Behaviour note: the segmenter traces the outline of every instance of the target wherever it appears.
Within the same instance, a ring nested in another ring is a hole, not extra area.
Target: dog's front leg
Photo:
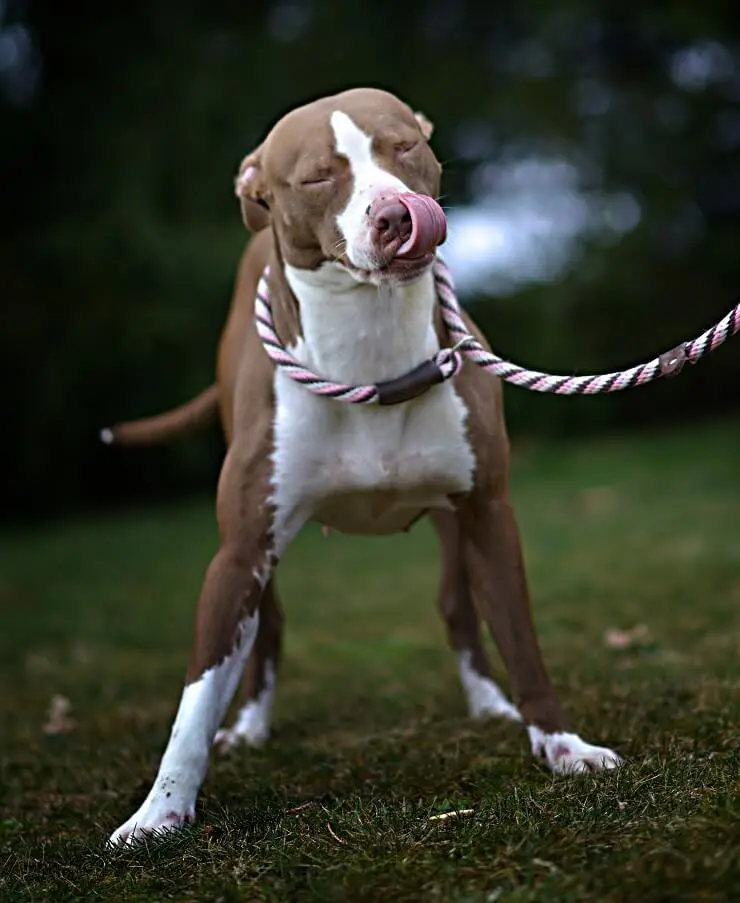
[[[543,758],[552,771],[559,773],[575,773],[613,768],[622,762],[618,754],[609,749],[590,745],[570,730],[567,718],[561,707],[544,666],[533,623],[517,524],[507,495],[497,498],[485,498],[481,492],[474,492],[459,508],[467,568],[473,594],[480,606],[509,673],[513,697],[528,731],[533,753]]]
[[[110,843],[129,843],[147,833],[175,829],[194,819],[196,797],[206,774],[213,739],[230,703],[253,645],[258,627],[258,603],[278,556],[301,525],[297,519],[280,524],[280,548],[276,547],[272,508],[269,503],[270,473],[269,455],[260,456],[233,446],[227,457],[219,486],[218,511],[221,536],[221,547],[208,568],[197,610],[194,644],[187,672],[186,681],[172,730],[153,786],[139,810],[110,836]]]

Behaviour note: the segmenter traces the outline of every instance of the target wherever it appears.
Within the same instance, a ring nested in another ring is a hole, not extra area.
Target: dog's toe
[[[119,848],[123,846],[131,846],[146,839],[151,839],[179,829],[186,824],[195,820],[194,807],[183,807],[174,809],[163,804],[170,801],[147,800],[135,814],[115,831],[111,835],[108,840],[108,847]]]

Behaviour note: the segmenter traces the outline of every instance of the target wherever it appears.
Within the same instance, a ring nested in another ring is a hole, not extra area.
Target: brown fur
[[[239,266],[232,303],[218,351],[218,403],[228,450],[218,491],[218,514],[222,545],[207,574],[196,621],[196,642],[188,673],[189,681],[223,658],[232,646],[239,617],[261,605],[261,623],[244,686],[246,699],[255,698],[263,686],[265,662],[278,660],[282,631],[281,605],[271,577],[263,593],[251,573],[266,562],[269,518],[267,483],[273,412],[272,382],[273,366],[260,343],[253,321],[257,282],[267,262],[271,264],[270,290],[278,334],[289,345],[301,332],[299,308],[282,274],[282,256],[295,266],[315,267],[324,259],[341,257],[334,219],[347,198],[346,173],[334,157],[328,155],[327,110],[341,107],[362,127],[377,130],[378,121],[397,124],[383,129],[383,143],[374,149],[381,165],[397,170],[391,149],[403,142],[418,144],[416,164],[401,174],[414,190],[436,194],[440,168],[426,141],[432,125],[389,94],[357,91],[325,99],[294,111],[282,119],[259,148],[244,159],[236,186],[247,222],[265,227],[249,242]],[[509,447],[505,426],[500,382],[467,361],[455,384],[469,411],[468,431],[478,461],[473,492],[455,500],[456,512],[438,511],[432,517],[443,553],[439,605],[453,649],[470,651],[475,669],[484,677],[491,672],[481,641],[474,597],[499,647],[511,679],[513,697],[526,721],[547,730],[566,730],[567,722],[546,675],[534,631],[517,528],[508,493]],[[296,192],[298,182],[327,174],[336,179],[340,188],[330,194]],[[486,339],[466,315],[467,328],[487,347]],[[439,313],[435,324],[442,344],[449,344]],[[152,436],[163,437],[154,417],[148,421]],[[400,117],[401,124],[388,115],[388,103]],[[303,221],[313,224],[311,231],[300,226]]]
[[[221,544],[208,569],[198,602],[194,639],[181,706],[153,788],[140,810],[113,834],[117,843],[134,833],[180,825],[194,816],[195,798],[205,776],[211,744],[245,660],[244,632],[256,626],[245,618],[260,610],[257,632],[245,678],[246,698],[255,699],[266,685],[268,665],[278,665],[284,619],[273,579],[277,553],[300,528],[305,511],[289,524],[292,509],[273,510],[274,367],[260,341],[254,321],[255,288],[267,262],[270,266],[269,289],[278,334],[287,345],[301,333],[301,310],[284,276],[284,262],[311,268],[328,259],[345,263],[335,220],[350,191],[347,170],[327,131],[330,112],[344,109],[372,139],[376,159],[419,194],[436,195],[440,168],[426,141],[432,125],[389,94],[362,88],[305,106],[283,118],[259,148],[245,159],[236,184],[246,222],[265,226],[249,244],[240,263],[234,296],[218,351],[218,401],[228,449],[219,481],[216,506]],[[602,755],[602,767],[619,764],[613,752],[586,745],[587,754],[571,751],[562,738],[542,736],[568,730],[568,722],[547,676],[534,629],[517,525],[509,497],[509,452],[500,382],[467,360],[454,385],[466,407],[468,439],[476,459],[472,489],[448,499],[452,507],[430,512],[440,541],[442,565],[439,605],[452,649],[463,654],[479,678],[491,674],[480,636],[478,613],[482,615],[498,647],[510,678],[513,700],[532,735],[533,745],[554,759],[583,756],[577,764],[595,768],[591,755]],[[195,419],[187,404],[169,425],[191,424]],[[338,506],[321,515],[331,528],[341,520]],[[441,345],[449,345],[438,308],[435,323]],[[160,439],[167,431],[150,420],[146,428]],[[466,316],[467,328],[486,346],[474,323]],[[203,415],[202,395],[193,408]],[[359,518],[351,529],[364,529]]]

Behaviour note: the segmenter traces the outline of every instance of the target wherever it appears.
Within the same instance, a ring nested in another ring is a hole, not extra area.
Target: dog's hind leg
[[[478,719],[497,717],[521,720],[519,713],[492,678],[489,662],[481,639],[478,614],[469,589],[458,522],[455,512],[439,510],[432,513],[431,517],[439,539],[442,562],[442,568],[438,604],[446,629],[449,644],[457,656],[460,678],[466,695],[468,708],[471,717]]]
[[[499,649],[509,674],[513,697],[528,731],[533,753],[543,759],[555,773],[598,771],[620,765],[621,758],[611,749],[591,745],[572,732],[548,676],[536,637],[530,605],[518,530],[506,489],[499,485],[497,494],[475,491],[459,505],[464,559],[472,590]]]
[[[268,738],[277,671],[281,657],[284,615],[274,582],[271,578],[265,587],[259,606],[259,625],[255,642],[246,667],[242,687],[242,704],[231,727],[220,729],[217,733],[214,742],[223,752],[240,744],[255,747],[262,745]]]
[[[459,527],[454,513],[440,510],[431,515],[439,539],[442,558],[442,568],[438,598],[438,606],[445,625],[450,646],[457,656],[459,672],[471,717],[478,719],[503,717],[519,721],[521,716],[492,678],[490,666],[480,635],[480,621],[470,593],[463,559]],[[222,752],[242,744],[253,747],[260,747],[268,739],[277,671],[281,659],[284,618],[283,610],[273,579],[266,585],[259,607],[260,620],[256,639],[246,668],[242,685],[242,703],[232,725],[218,730],[214,742]]]

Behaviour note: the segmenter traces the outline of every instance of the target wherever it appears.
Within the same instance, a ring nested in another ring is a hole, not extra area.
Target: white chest
[[[386,407],[354,405],[315,396],[279,370],[275,373],[274,500],[279,515],[285,517],[300,509],[312,518],[346,533],[392,533],[404,528],[425,509],[448,506],[447,495],[466,491],[472,487],[475,460],[467,438],[465,405],[450,384],[439,385],[412,402]],[[393,294],[349,280],[337,280],[339,291],[311,290],[301,283],[292,286],[300,302],[304,338],[292,351],[297,358],[323,377],[352,384],[370,383],[399,376],[439,350],[432,322],[434,287],[430,277]]]

